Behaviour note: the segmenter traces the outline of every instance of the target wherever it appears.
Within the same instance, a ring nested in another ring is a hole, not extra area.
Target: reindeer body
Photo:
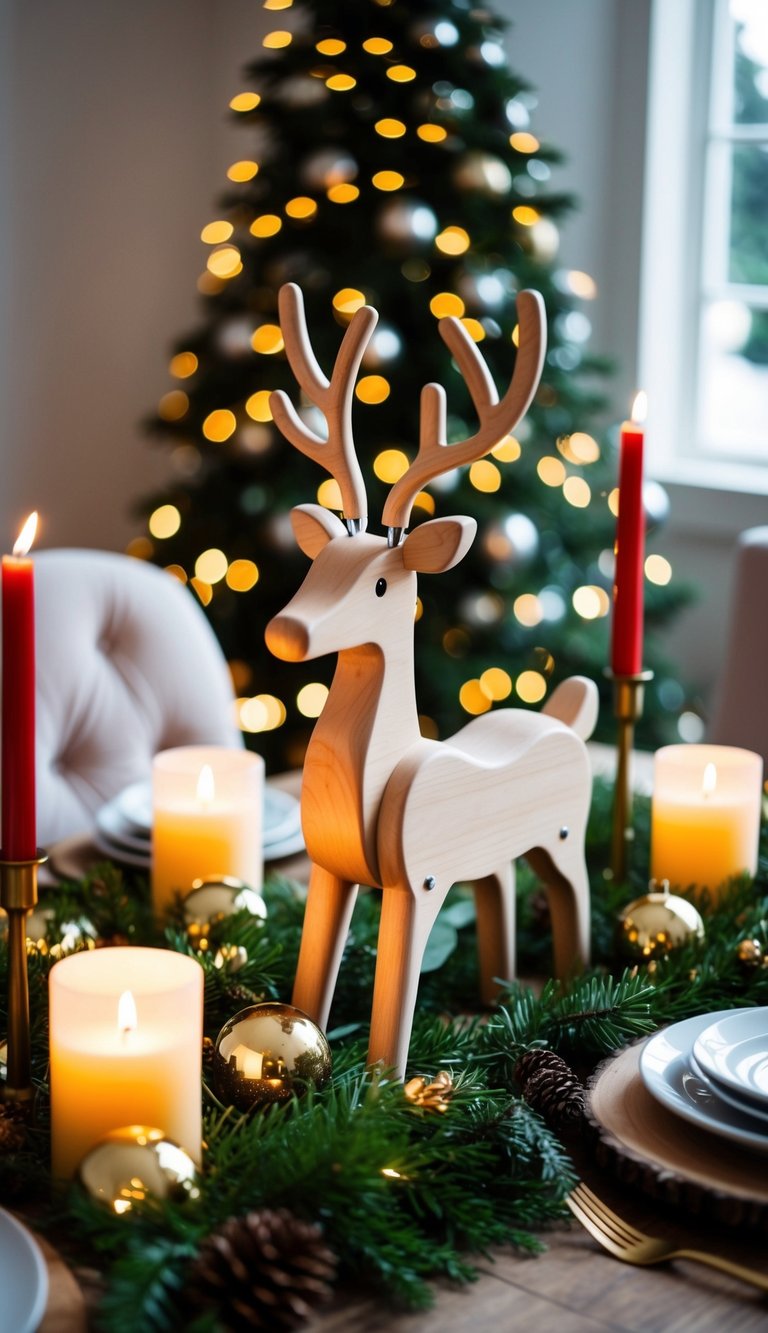
[[[596,719],[597,692],[593,682],[574,677],[555,691],[542,714],[503,708],[478,717],[443,743],[420,736],[414,687],[413,638],[417,573],[438,573],[458,562],[469,548],[477,525],[470,518],[456,517],[424,523],[401,540],[416,487],[448,465],[442,457],[458,447],[439,445],[441,409],[439,386],[426,386],[426,424],[418,458],[388,498],[389,540],[362,533],[360,472],[348,467],[350,378],[375,321],[374,311],[358,312],[345,337],[330,386],[309,350],[298,288],[281,292],[281,314],[287,348],[299,361],[299,378],[324,405],[331,430],[328,445],[308,433],[283,394],[271,396],[276,422],[297,446],[323,460],[330,455],[344,495],[346,523],[317,505],[300,506],[291,513],[297,541],[313,563],[299,592],[267,628],[267,645],[281,659],[299,661],[338,651],[338,663],[331,690],[308,747],[302,787],[302,825],[312,868],[293,1002],[325,1027],[359,883],[383,889],[369,1056],[404,1073],[423,951],[441,905],[454,882],[471,881],[476,896],[482,996],[492,1001],[499,980],[514,975],[514,860],[524,854],[544,880],[550,898],[556,971],[562,974],[589,959],[589,889],[583,850],[592,783],[584,742]],[[518,368],[504,401],[494,407],[495,389],[453,326],[444,335],[461,364],[485,427],[467,445],[482,455],[508,430],[522,399],[530,399],[533,361],[540,368],[541,348]],[[535,315],[527,304],[521,312],[521,326]]]

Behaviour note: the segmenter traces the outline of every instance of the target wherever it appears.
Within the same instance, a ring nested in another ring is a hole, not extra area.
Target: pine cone
[[[569,1066],[560,1056],[551,1050],[535,1048],[525,1052],[516,1063],[514,1074],[523,1096],[530,1106],[539,1113],[553,1129],[562,1130],[575,1127],[582,1119],[585,1107],[585,1095],[583,1086]]]
[[[404,1085],[404,1094],[408,1100],[428,1111],[444,1113],[448,1110],[450,1100],[454,1090],[454,1081],[449,1071],[440,1071],[432,1081],[423,1076],[418,1076],[411,1079]]]
[[[294,1329],[310,1317],[314,1306],[330,1298],[337,1265],[336,1256],[324,1243],[320,1226],[302,1221],[286,1209],[262,1209],[243,1216],[230,1218],[204,1241],[190,1271],[187,1294],[194,1308],[201,1302],[216,1306],[223,1327],[232,1331],[259,1329]]]
[[[13,1103],[0,1103],[0,1153],[12,1153],[17,1152],[25,1146],[27,1138],[27,1110],[22,1106],[18,1106]]]

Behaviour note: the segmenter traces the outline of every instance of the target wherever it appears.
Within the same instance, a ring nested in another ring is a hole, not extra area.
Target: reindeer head
[[[414,614],[417,573],[440,573],[462,560],[477,531],[475,520],[464,517],[442,518],[423,523],[403,539],[415,498],[424,485],[442,473],[482,457],[510,432],[524,415],[536,389],[542,367],[545,342],[544,308],[539,293],[527,291],[518,295],[519,347],[511,382],[501,402],[486,364],[461,322],[452,318],[441,319],[438,328],[466,381],[481,424],[474,436],[449,446],[446,442],[446,401],[443,387],[429,383],[422,391],[419,449],[416,458],[388,495],[383,512],[388,538],[367,535],[366,490],[352,440],[351,411],[355,377],[379,315],[370,306],[357,310],[345,333],[330,382],[319,368],[309,342],[300,288],[291,283],[280,289],[279,312],[289,362],[304,393],[324,412],[328,427],[327,441],[308,429],[282,390],[269,398],[274,420],[289,442],[327,469],[341,489],[344,521],[319,505],[302,505],[292,510],[292,523],[299,547],[314,561],[303,585],[284,611],[267,625],[266,644],[281,659],[298,661],[367,643],[383,643],[388,624]]]

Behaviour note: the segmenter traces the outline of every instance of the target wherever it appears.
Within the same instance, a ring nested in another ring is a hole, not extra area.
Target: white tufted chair
[[[94,811],[128,784],[149,778],[152,756],[161,749],[184,744],[205,743],[239,746],[243,743],[235,722],[231,681],[222,653],[203,613],[189,592],[165,572],[126,556],[89,550],[51,550],[35,554],[37,665],[37,785],[38,841],[42,846],[92,827]]]

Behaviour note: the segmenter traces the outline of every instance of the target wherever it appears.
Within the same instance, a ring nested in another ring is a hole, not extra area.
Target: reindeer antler
[[[504,438],[523,417],[535,393],[542,370],[546,341],[546,318],[542,297],[536,291],[524,290],[517,297],[519,344],[512,378],[506,393],[500,402],[487,365],[464,327],[457,319],[450,317],[440,320],[438,328],[464,376],[480,421],[480,429],[468,439],[448,446],[446,442],[446,397],[443,387],[432,382],[423,388],[421,398],[420,442],[417,457],[389,493],[383,512],[383,522],[390,530],[390,542],[395,545],[408,523],[414,499],[424,485],[442,473],[482,457]]]
[[[377,311],[365,305],[356,311],[344,335],[329,382],[317,362],[308,336],[302,292],[296,284],[284,284],[279,293],[279,315],[289,363],[303,392],[324,414],[328,428],[328,440],[311,431],[300,418],[287,395],[281,389],[270,394],[270,405],[276,424],[288,441],[327,470],[337,482],[341,490],[343,513],[351,533],[365,527],[367,516],[367,504],[364,480],[355,454],[351,420],[352,399],[355,381],[365,349],[378,319]]]

